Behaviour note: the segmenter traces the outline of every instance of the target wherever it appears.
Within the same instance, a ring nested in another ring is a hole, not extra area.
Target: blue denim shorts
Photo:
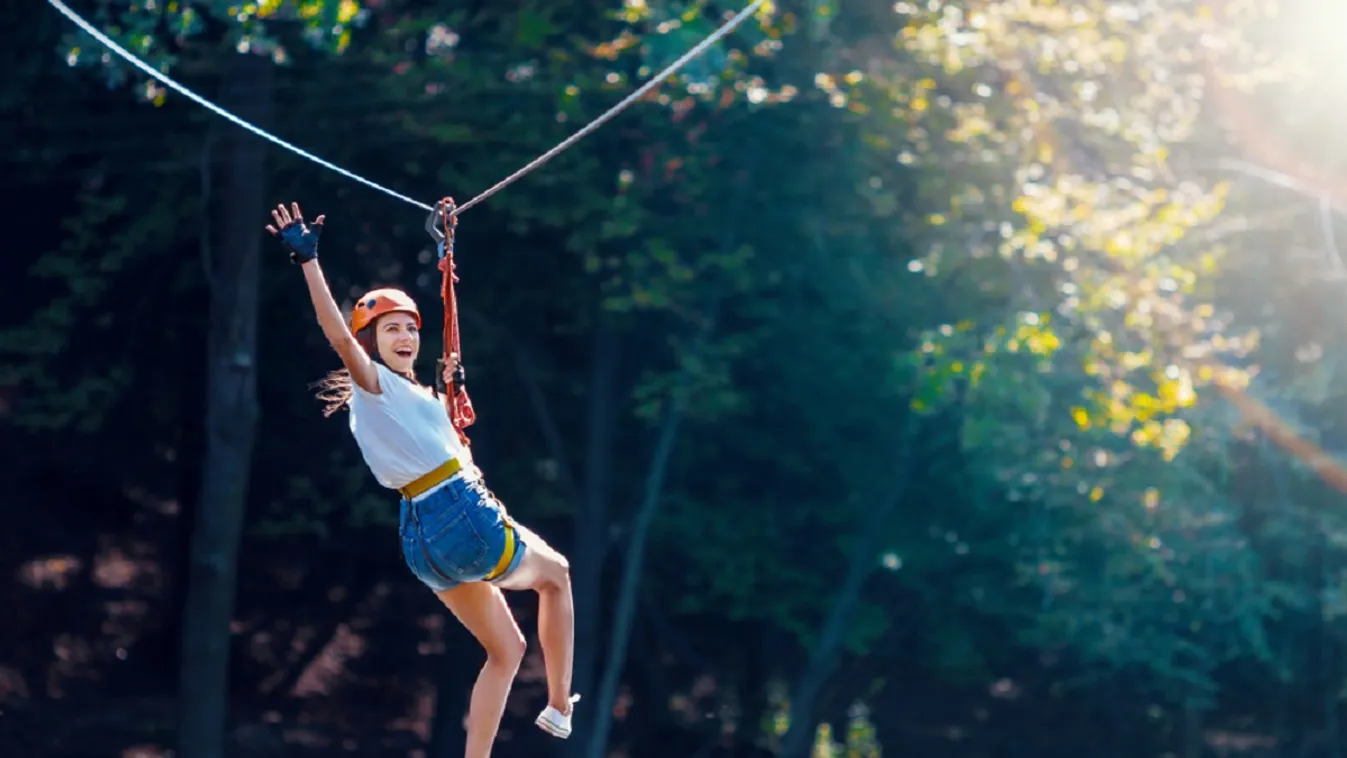
[[[415,502],[405,499],[401,500],[400,535],[404,560],[414,575],[425,585],[437,592],[452,588],[462,583],[483,580],[496,569],[507,547],[507,530],[514,533],[514,554],[505,569],[494,580],[506,577],[518,566],[526,550],[522,537],[513,527],[501,504],[480,481],[455,478]]]

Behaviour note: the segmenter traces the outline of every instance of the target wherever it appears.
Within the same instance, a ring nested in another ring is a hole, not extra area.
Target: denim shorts
[[[400,535],[404,560],[414,575],[425,585],[437,592],[452,588],[462,583],[483,580],[497,567],[507,547],[507,530],[514,533],[515,550],[510,562],[494,580],[508,576],[520,563],[526,548],[519,531],[514,529],[499,501],[480,481],[456,477],[415,502],[405,499],[401,500]]]

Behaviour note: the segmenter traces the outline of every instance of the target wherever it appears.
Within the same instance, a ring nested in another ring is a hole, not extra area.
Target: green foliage
[[[126,359],[132,345],[153,332],[166,304],[172,302],[172,289],[161,275],[156,277],[151,253],[172,243],[172,224],[183,221],[183,211],[177,208],[166,216],[137,213],[130,195],[119,188],[100,187],[80,193],[74,211],[63,218],[57,246],[34,260],[27,273],[36,290],[52,294],[29,312],[26,320],[0,331],[0,355],[7,357],[0,372],[0,386],[23,386],[27,388],[9,420],[30,430],[71,430],[88,433],[101,427],[111,407],[132,390],[137,371]],[[161,203],[174,192],[171,184],[143,197]],[[95,357],[88,353],[89,345],[101,343],[104,351]],[[154,298],[154,289],[161,289],[168,297]]]
[[[1247,665],[1264,682],[1309,676],[1299,640],[1313,632],[1341,645],[1343,525],[1335,500],[1306,467],[1257,444],[1209,387],[1218,380],[1246,388],[1330,449],[1342,417],[1340,291],[1303,288],[1303,272],[1267,258],[1319,219],[1295,208],[1262,227],[1244,221],[1287,200],[1199,170],[1196,157],[1221,116],[1203,109],[1212,86],[1187,41],[1200,32],[1227,44],[1231,76],[1250,68],[1238,13],[1211,30],[1201,4],[1177,3],[1128,19],[1112,4],[1038,1],[865,7],[821,2],[769,9],[642,104],[464,217],[459,243],[465,338],[478,425],[473,431],[487,475],[523,522],[554,529],[576,504],[524,383],[534,380],[575,473],[587,463],[590,333],[601,320],[622,342],[610,535],[623,535],[646,474],[651,433],[675,396],[686,399],[686,424],[652,534],[647,588],[674,624],[715,642],[708,666],[736,673],[758,650],[743,630],[772,629],[776,646],[763,675],[793,681],[818,637],[861,534],[881,536],[824,705],[834,713],[855,698],[878,703],[904,688],[875,669],[903,664],[960,693],[1017,675],[1050,689],[1135,688],[1155,704],[1213,709],[1231,690],[1230,666]],[[189,41],[208,32],[199,14],[237,20],[222,39],[295,67],[277,122],[305,125],[304,146],[420,196],[471,196],[546,150],[703,36],[726,9],[709,4],[518,4],[475,11],[267,3],[173,6],[162,19]],[[151,269],[186,300],[200,269],[194,167],[159,183],[141,166],[98,166],[111,181],[83,195],[52,248],[33,251],[27,321],[0,334],[4,384],[21,388],[9,420],[33,431],[83,430],[116,455],[122,430],[107,420],[141,407],[141,382],[180,371],[177,350],[118,352],[148,302],[133,296]],[[397,517],[390,496],[374,485],[338,418],[321,421],[304,385],[333,364],[290,269],[269,261],[254,536],[377,539]],[[438,282],[415,213],[278,153],[271,178],[330,224],[323,259],[338,294],[395,281],[414,288],[429,313]],[[163,67],[178,60],[143,10],[108,21],[119,38]],[[182,449],[173,432],[198,411],[157,398],[154,448]],[[833,754],[872,755],[866,718],[849,735],[819,734]],[[149,129],[175,105],[160,92],[120,114]],[[887,524],[872,521],[877,499],[900,479],[909,490]],[[168,150],[185,166],[204,130],[195,123]],[[914,413],[925,430],[915,450],[894,443]],[[342,57],[317,66],[292,41],[300,38]],[[85,39],[76,61],[100,60]]]

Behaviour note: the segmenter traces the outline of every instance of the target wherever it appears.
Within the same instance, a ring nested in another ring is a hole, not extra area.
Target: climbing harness
[[[196,103],[242,128],[300,156],[382,193],[424,210],[434,212],[435,208],[369,180],[309,153],[277,137],[207,100],[141,60],[101,32],[60,0],[47,0],[48,3],[100,43],[146,74]],[[664,69],[650,78],[646,83],[569,137],[507,177],[453,210],[451,215],[456,216],[490,197],[571,146],[638,100],[730,32],[764,4],[767,0],[755,0],[752,4],[737,14],[718,29]]]
[[[427,567],[440,579],[449,582],[457,581],[437,561],[427,542],[414,500],[461,472],[463,463],[459,457],[450,459],[440,466],[398,490],[404,501],[406,510],[402,518],[411,520],[417,543]],[[492,581],[500,577],[512,563],[519,548],[519,538],[515,526],[497,497],[478,482],[481,493],[500,514],[505,527],[504,532],[505,543],[500,556],[492,567],[483,577],[483,581]],[[403,558],[408,558],[403,544]]]

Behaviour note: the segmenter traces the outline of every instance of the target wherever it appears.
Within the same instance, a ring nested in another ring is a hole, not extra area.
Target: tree
[[[205,467],[191,541],[191,556],[185,602],[180,687],[184,702],[178,748],[184,756],[224,756],[232,620],[237,579],[237,558],[250,478],[257,409],[256,371],[257,367],[258,271],[261,242],[255,223],[266,211],[264,146],[258,139],[233,130],[220,138],[227,159],[221,179],[222,228],[216,244],[204,243],[211,263],[208,284],[211,295],[205,430]],[[254,55],[235,55],[221,92],[221,104],[264,128],[272,124],[272,64]]]
[[[218,238],[201,240],[208,264],[207,283],[210,296],[205,421],[205,454],[200,496],[191,535],[180,670],[181,724],[178,737],[180,753],[188,758],[222,756],[225,751],[231,624],[235,602],[238,552],[250,479],[257,411],[257,360],[258,276],[262,223],[267,205],[263,142],[232,127],[219,138],[225,158],[219,186],[222,211],[217,217],[209,206],[202,216],[223,221]],[[126,27],[112,27],[109,34],[164,68],[173,61],[172,48],[185,49],[193,37],[205,36],[221,49],[221,106],[265,130],[273,124],[274,63],[285,60],[286,47],[267,27],[307,26],[321,44],[340,50],[348,44],[351,32],[344,27],[357,19],[358,5],[347,3],[310,3],[291,11],[277,4],[236,10],[223,3],[171,7],[171,41],[160,40],[162,16],[158,9],[130,7],[118,20]],[[69,43],[69,60],[102,62],[114,81],[124,78],[127,64],[96,52],[97,46],[82,33]],[[143,89],[147,100],[161,104],[167,92],[152,82]],[[212,177],[202,176],[203,187],[212,190]]]

